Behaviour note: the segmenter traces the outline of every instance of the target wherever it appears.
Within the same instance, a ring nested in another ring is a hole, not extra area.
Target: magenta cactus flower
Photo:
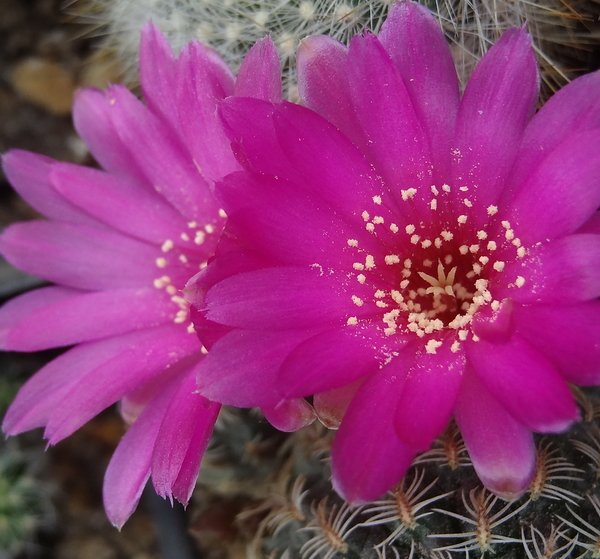
[[[181,288],[212,256],[226,216],[210,192],[215,180],[238,168],[216,112],[219,101],[236,93],[272,101],[281,100],[280,72],[276,49],[269,39],[259,42],[247,58],[235,83],[231,72],[213,51],[193,41],[175,59],[165,39],[152,24],[143,29],[141,48],[141,80],[146,106],[122,86],[78,92],[74,107],[75,127],[105,171],[57,162],[33,153],[11,151],[3,157],[4,171],[21,196],[50,220],[16,224],[6,229],[0,237],[0,252],[15,266],[57,284],[22,295],[0,309],[0,343],[3,350],[28,351],[75,345],[32,377],[21,390],[4,418],[3,430],[10,435],[43,426],[50,445],[65,438],[106,407],[120,400],[122,416],[132,425],[117,448],[106,474],[104,489],[105,508],[111,521],[120,527],[134,510],[150,474],[158,494],[188,503],[220,406],[196,393],[196,374],[205,352],[193,329]]]
[[[600,72],[580,78],[556,94],[535,116],[540,75],[526,29],[509,29],[481,60],[461,97],[450,51],[435,20],[426,9],[408,0],[394,5],[378,37],[367,33],[353,38],[348,48],[324,35],[304,39],[298,53],[299,87],[305,107],[232,97],[221,106],[222,118],[242,169],[216,184],[216,195],[229,217],[214,260],[186,287],[196,331],[210,352],[198,369],[199,390],[206,398],[226,404],[277,408],[292,398],[311,397],[321,421],[338,429],[332,451],[333,483],[339,493],[353,503],[377,498],[400,479],[417,453],[425,451],[454,417],[479,477],[490,490],[507,499],[522,494],[532,479],[535,462],[533,434],[566,431],[579,414],[568,384],[592,385],[600,382],[600,213]]]

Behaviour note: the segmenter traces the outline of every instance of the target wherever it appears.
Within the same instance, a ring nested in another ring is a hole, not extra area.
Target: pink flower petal
[[[293,432],[311,424],[317,418],[313,408],[307,401],[301,398],[283,400],[275,406],[266,407],[262,407],[261,410],[266,419],[277,429],[284,432]]]
[[[301,41],[297,54],[297,66],[299,94],[305,105],[328,120],[346,135],[355,145],[364,150],[367,146],[367,140],[357,117],[350,95],[347,68],[348,47],[326,35],[317,35],[307,37]]]
[[[46,425],[52,413],[65,405],[65,396],[74,385],[91,372],[98,371],[107,366],[113,366],[121,371],[118,361],[120,356],[129,352],[135,352],[135,345],[140,339],[156,343],[156,337],[161,335],[165,328],[147,331],[81,344],[61,355],[45,366],[26,382],[9,408],[3,422],[3,429],[7,434],[12,435]],[[124,374],[125,378],[133,379],[128,374]]]
[[[504,269],[503,278],[507,281],[494,288],[494,297],[501,299],[509,297],[520,303],[535,304],[565,304],[593,299],[600,296],[600,236],[593,234],[578,234],[568,236],[542,246],[529,249],[529,254],[521,260],[508,264]],[[520,287],[515,283],[520,275],[525,281]]]
[[[416,453],[414,450],[400,442],[395,432],[393,421],[397,408],[398,400],[405,378],[405,370],[396,371],[394,360],[379,373],[369,378],[360,388],[347,410],[334,440],[332,452],[333,486],[343,498],[351,503],[361,503],[377,499],[395,485],[408,469]]]
[[[578,134],[585,130],[597,129],[600,125],[600,72],[595,72],[578,78],[560,89],[547,101],[527,126],[511,177],[511,181],[517,186],[521,185],[530,173],[540,163],[543,158],[571,135]],[[511,189],[503,195],[503,199],[509,201],[513,193]]]
[[[250,247],[259,247],[262,253],[283,263],[299,265],[312,265],[316,263],[324,268],[339,269],[341,265],[351,269],[357,256],[348,250],[348,239],[356,239],[360,247],[371,253],[381,251],[381,244],[362,227],[351,227],[346,220],[333,214],[332,209],[316,194],[305,191],[296,184],[279,177],[258,177],[244,173],[234,173],[225,178],[218,186],[219,198],[229,217],[227,228],[229,233],[237,236],[239,230],[244,232],[239,235]],[[298,243],[300,237],[303,241]]]
[[[251,97],[275,103],[280,102],[282,98],[281,67],[277,49],[270,36],[257,41],[244,60],[238,74],[235,86],[235,95],[241,97]]]
[[[530,431],[507,412],[478,380],[472,370],[466,373],[456,405],[454,414],[477,475],[489,490],[507,500],[516,499],[524,493],[531,482],[535,472],[536,453],[533,437]]]
[[[158,495],[170,498],[172,494],[184,504],[188,503],[197,478],[201,459],[208,444],[218,414],[221,406],[207,400],[196,392],[196,383],[197,365],[190,369],[178,383],[178,388],[165,412],[156,440],[152,461],[152,480]]]
[[[351,299],[333,289],[330,278],[322,275],[320,269],[289,266],[256,271],[239,274],[221,281],[209,290],[206,296],[206,318],[225,325],[248,329],[291,329],[340,323],[344,318],[352,304]]]
[[[56,163],[49,174],[54,188],[68,200],[94,217],[122,232],[137,238],[161,244],[167,239],[180,240],[181,233],[187,230],[187,223],[175,209],[159,195],[128,180],[91,168],[61,163]]]
[[[401,208],[403,203],[398,187],[390,185],[402,185],[402,188],[416,188],[418,192],[410,202],[428,216],[430,191],[430,177],[428,172],[431,168],[431,156],[429,143],[423,126],[418,117],[409,94],[395,65],[375,36],[367,35],[363,37],[357,35],[351,40],[348,57],[348,69],[352,98],[361,124],[369,141],[369,149],[373,162],[398,202]]]
[[[600,189],[597,185],[600,172],[600,154],[597,147],[597,141],[600,133],[597,129],[568,136],[566,140],[546,155],[530,175],[512,200],[507,218],[518,233],[519,237],[526,245],[549,239],[555,239],[573,232],[586,222],[596,211],[600,204]]]
[[[131,153],[134,161],[142,168],[150,183],[178,210],[187,218],[204,223],[211,223],[218,212],[218,208],[208,189],[208,185],[184,148],[172,132],[152,113],[123,86],[113,86],[106,92],[109,98],[110,118],[122,142],[126,145],[137,146]]]
[[[162,117],[165,121],[170,123],[174,130],[179,131],[175,101],[175,93],[173,88],[175,69],[175,60],[170,46],[167,40],[157,27],[150,21],[143,26],[141,31],[139,63],[140,84],[142,88],[144,100],[151,111]]]
[[[515,305],[514,316],[517,332],[552,362],[562,376],[569,382],[587,386],[600,384],[600,304],[597,300],[566,306],[551,305],[545,306],[530,305],[532,306]]]
[[[292,173],[288,172],[285,176],[293,182],[303,185],[346,214],[355,217],[358,208],[372,207],[373,196],[382,194],[385,188],[380,178],[373,172],[373,168],[356,147],[332,125],[318,115],[303,107],[284,102],[275,112],[274,121],[277,140],[291,164]],[[391,214],[383,205],[377,209],[387,217]]]
[[[14,333],[16,327],[23,321],[27,321],[29,317],[48,306],[52,306],[66,300],[81,294],[79,291],[61,287],[52,286],[38,289],[19,296],[9,301],[0,308],[0,349],[5,351],[13,347],[14,342],[8,342],[8,340]],[[43,324],[42,329],[47,330],[47,324]]]
[[[546,433],[564,432],[579,417],[578,410],[568,386],[549,361],[524,339],[515,334],[509,343],[497,344],[481,340],[475,342],[469,341],[466,346],[467,357],[479,379],[497,401],[518,421],[529,429]]]
[[[278,380],[279,387],[285,397],[294,397],[307,396],[339,388],[379,369],[387,348],[375,349],[380,343],[379,339],[381,332],[377,326],[357,326],[344,326],[318,334],[299,345],[282,364]],[[399,343],[395,350],[402,346]]]
[[[209,184],[230,172],[237,170],[238,166],[231,151],[228,140],[221,125],[217,110],[220,101],[233,93],[233,79],[227,80],[223,73],[221,65],[214,60],[207,48],[196,41],[184,47],[176,63],[175,85],[170,85],[176,93],[177,112],[176,121],[180,128],[181,140],[189,153],[186,157],[189,163],[193,160],[196,169],[186,171],[193,182],[194,173],[198,174],[203,184]],[[205,189],[197,186],[198,195],[207,193]],[[198,199],[199,209],[203,211],[202,198]],[[215,208],[210,204],[208,208]]]
[[[276,380],[280,365],[287,356],[298,344],[315,334],[316,330],[302,331],[272,332],[241,330],[237,329],[226,334],[215,343],[201,365],[198,374],[198,391],[208,399],[239,407],[268,407],[277,405],[282,399]]]
[[[234,97],[224,100],[219,107],[219,112],[225,133],[231,142],[231,148],[238,162],[247,170],[251,170],[255,167],[260,168],[262,173],[278,176],[289,176],[294,174],[276,138],[273,123],[274,104],[259,99]]]
[[[105,474],[103,488],[103,502],[108,517],[112,524],[120,529],[136,508],[150,474],[155,442],[162,420],[178,386],[178,382],[173,382],[156,395],[121,440],[111,459]]]
[[[397,66],[419,118],[427,133],[431,149],[434,174],[433,184],[442,185],[449,172],[449,155],[460,97],[456,70],[446,41],[438,23],[427,8],[416,2],[397,2],[390,8],[390,12],[379,33],[379,40]]]
[[[76,92],[72,111],[75,128],[96,160],[105,170],[118,176],[123,176],[142,184],[147,184],[147,179],[143,171],[135,161],[130,150],[120,139],[111,121],[110,101],[104,92],[93,89],[83,89]],[[130,146],[134,146],[138,143],[134,143]]]
[[[516,156],[525,129],[535,110],[539,91],[539,75],[530,37],[525,30],[513,29],[506,31],[494,46],[489,50],[476,67],[464,93],[458,115],[454,142],[455,154],[452,182],[455,186],[465,185],[471,187],[469,194],[472,203],[478,202],[474,209],[474,218],[479,226],[487,221],[486,207],[495,203],[503,188]]]
[[[123,335],[115,339],[121,347],[120,351],[93,369],[86,367],[63,395],[60,406],[53,410],[48,420],[44,435],[52,445],[67,437],[97,414],[129,392],[183,357],[199,350],[200,345],[195,335],[187,333],[185,326],[172,324]]]
[[[157,248],[114,232],[55,222],[36,221],[38,222],[17,223],[7,228],[0,237],[0,251],[11,264],[23,270],[52,282],[82,289],[95,289],[134,288],[146,285],[151,285],[157,274],[154,264],[157,254]]]
[[[426,451],[448,424],[460,387],[465,364],[465,356],[463,351],[452,353],[450,340],[444,340],[434,353],[414,351],[414,346],[408,346],[400,356],[404,358],[406,381],[399,395],[394,421],[397,435],[403,443],[417,451]],[[411,352],[414,356],[407,360],[404,354]]]
[[[55,219],[69,223],[104,228],[103,224],[99,222],[86,212],[77,207],[58,193],[51,184],[50,177],[51,168],[58,163],[44,156],[20,150],[12,150],[2,156],[3,169],[10,183],[26,202],[39,212],[51,219]]]
[[[320,393],[315,394],[313,398],[313,406],[319,420],[323,425],[329,429],[338,429],[341,423],[343,417],[351,401],[366,379],[362,378],[339,388]]]
[[[66,346],[100,338],[116,336],[130,331],[159,325],[174,320],[176,310],[165,293],[153,288],[135,290],[131,289],[113,290],[84,294],[72,293],[68,299],[49,301],[44,307],[26,311],[22,308],[15,308],[8,305],[0,310],[0,324],[8,311],[13,318],[11,326],[5,338],[6,349],[13,351],[37,351],[48,348]]]
[[[600,234],[600,211],[595,211],[592,215],[582,226],[577,232],[580,233],[585,233]]]

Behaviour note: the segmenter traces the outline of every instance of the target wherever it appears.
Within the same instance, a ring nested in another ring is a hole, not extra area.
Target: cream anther
[[[168,239],[164,241],[164,242],[161,246],[161,251],[165,253],[173,249],[174,245],[173,241],[169,239]]]
[[[432,354],[436,354],[436,349],[442,345],[442,342],[434,339],[430,339],[427,343],[425,347],[427,353]]]
[[[417,191],[415,188],[410,188],[406,190],[401,190],[401,196],[404,201],[406,201],[411,198],[413,198]]]
[[[362,299],[355,295],[352,295],[351,298],[353,302],[356,306],[361,307],[364,303],[364,301]]]

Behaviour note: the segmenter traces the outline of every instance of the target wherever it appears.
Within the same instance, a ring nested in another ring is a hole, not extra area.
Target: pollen
[[[375,204],[380,205],[382,204],[382,200],[381,196],[377,195],[375,197],[374,195],[372,199]]]
[[[161,247],[161,251],[165,253],[173,249],[174,245],[173,241],[169,239],[168,239],[166,240],[165,240]]]
[[[474,205],[473,204],[469,199],[465,198],[464,200],[463,198],[463,203],[466,207],[470,208]]]
[[[361,215],[363,219],[365,222],[369,221],[370,217],[370,213],[365,210],[366,211],[363,211]]]
[[[348,239],[347,241],[347,245],[351,247],[358,247],[358,240],[354,239]]]
[[[359,262],[355,262],[354,264],[353,262],[353,268],[356,270],[364,270],[365,267],[364,264],[363,264]]]
[[[218,214],[221,218],[227,218],[227,215],[224,209],[220,208],[222,209],[219,209]]]
[[[517,254],[518,258],[522,258],[525,256],[526,252],[525,248],[523,247],[519,247],[517,250]]]
[[[505,266],[505,262],[501,261],[495,261],[493,265],[494,270],[498,271],[499,272],[503,271],[503,270]]]
[[[359,274],[358,276],[357,274],[357,279],[360,284],[364,284],[366,280],[366,276],[363,274]]]
[[[442,186],[442,190],[445,192],[449,193],[451,190],[451,189],[450,185],[446,184],[443,184]]]
[[[486,239],[488,235],[486,231],[481,230],[477,232],[477,238],[480,240],[484,240]]]
[[[498,207],[494,205],[490,205],[487,209],[487,214],[490,216],[492,216],[498,213]]]
[[[375,298],[381,298],[385,297],[385,292],[382,290],[377,290],[374,295]]]
[[[356,295],[352,295],[351,299],[356,306],[361,307],[364,303],[364,301],[357,296]]]
[[[445,230],[441,232],[441,236],[445,241],[449,241],[453,239],[453,233],[449,231]]]
[[[436,352],[437,348],[441,346],[443,342],[434,339],[430,339],[425,346],[426,352],[430,354],[436,354]]]
[[[368,270],[375,268],[375,266],[374,257],[371,255],[367,255],[366,258],[365,264],[365,268]]]
[[[431,246],[432,245],[432,241],[428,239],[425,239],[421,244],[422,248],[427,248]]]
[[[186,242],[190,240],[190,238],[188,234],[186,233],[182,233],[180,236],[181,239]]]
[[[405,227],[405,230],[408,235],[412,235],[415,231],[416,227],[412,224],[410,224]]]
[[[413,198],[417,191],[415,188],[410,188],[406,190],[401,190],[401,195],[403,200],[406,201],[409,199]]]
[[[436,199],[432,199],[430,202],[430,206],[431,210],[437,210],[437,201]]]
[[[431,192],[435,195],[433,196],[437,196],[439,195],[439,191],[435,185],[433,185],[429,188],[431,188]]]
[[[466,255],[469,251],[469,247],[466,245],[462,245],[459,247],[459,251],[462,255]]]
[[[384,218],[381,216],[375,216],[373,219],[373,223],[376,224],[383,224],[384,222]]]
[[[467,221],[467,216],[465,215],[460,215],[459,217],[458,215],[457,222],[460,224],[465,224]]]
[[[206,225],[205,226],[205,231],[209,234],[210,234],[214,233],[215,229],[213,225],[209,224],[208,224]]]
[[[515,281],[515,285],[520,288],[525,284],[525,278],[522,276],[518,276]]]
[[[413,234],[410,239],[410,241],[411,243],[416,245],[420,239],[420,236],[416,234]]]
[[[204,243],[205,237],[205,233],[202,231],[196,231],[194,242],[196,245],[200,245]]]
[[[395,223],[391,223],[389,227],[390,231],[394,233],[398,233],[399,229],[397,225]]]
[[[352,316],[347,319],[347,325],[352,326],[353,326],[358,324],[358,320],[356,316]]]
[[[489,241],[487,244],[487,249],[491,251],[495,251],[497,248],[497,243],[494,241]]]
[[[184,263],[184,264],[188,263],[188,259],[184,254],[180,254],[178,258],[180,262]]]
[[[386,255],[385,258],[385,262],[387,265],[391,265],[399,263],[400,260],[398,256],[396,255]]]
[[[161,257],[158,257],[155,262],[157,267],[160,268],[165,268],[167,265],[167,261],[165,258]]]
[[[372,233],[373,232],[374,232],[375,227],[373,223],[367,223],[365,226],[366,230]]]

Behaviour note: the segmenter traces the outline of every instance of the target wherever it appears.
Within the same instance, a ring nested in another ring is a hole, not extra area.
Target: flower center
[[[357,309],[357,315],[348,318],[347,325],[356,325],[362,320],[381,320],[383,333],[388,337],[398,333],[410,333],[424,339],[426,350],[432,354],[451,333],[451,351],[458,351],[461,342],[470,337],[477,342],[478,338],[471,330],[470,324],[476,312],[484,305],[490,305],[495,312],[500,306],[500,301],[493,299],[491,288],[499,278],[505,279],[503,272],[507,263],[524,257],[526,253],[510,224],[497,218],[498,208],[493,205],[483,209],[487,222],[480,228],[473,228],[474,211],[480,210],[468,197],[458,201],[449,197],[451,186],[443,185],[440,189],[431,186],[433,196],[424,210],[413,203],[401,217],[406,223],[407,215],[418,215],[419,219],[405,226],[404,230],[391,220],[398,212],[398,200],[393,200],[385,209],[384,198],[380,196],[373,197],[374,207],[361,213],[366,230],[378,240],[379,244],[369,244],[366,237],[360,244],[356,239],[347,239],[347,250],[355,250],[357,260],[353,265],[352,274],[359,284],[350,296]],[[401,202],[409,205],[416,192],[415,188],[401,192]],[[521,288],[525,281],[522,276],[508,279],[507,287]],[[460,192],[466,192],[468,187],[459,187]],[[387,253],[381,253],[382,246]]]

